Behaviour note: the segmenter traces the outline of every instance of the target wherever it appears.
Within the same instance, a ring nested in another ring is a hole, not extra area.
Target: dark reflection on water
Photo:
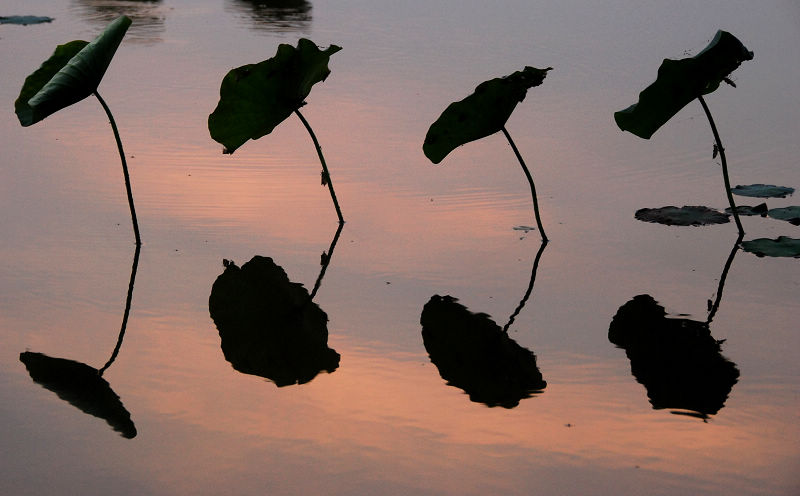
[[[708,301],[709,313],[706,322],[668,317],[664,309],[652,296],[645,294],[636,296],[622,306],[613,318],[609,330],[608,337],[610,342],[625,350],[631,364],[631,371],[637,381],[645,386],[650,402],[654,409],[672,409],[674,413],[696,416],[705,419],[722,409],[733,387],[738,381],[739,371],[735,364],[721,354],[721,341],[714,339],[710,332],[710,324],[719,307],[727,274],[739,247],[740,235],[724,266],[714,303]]]
[[[237,371],[270,379],[279,387],[310,382],[320,371],[333,372],[338,368],[340,355],[328,346],[327,314],[312,300],[321,283],[342,229],[340,224],[327,253],[322,253],[321,270],[311,294],[299,283],[291,282],[284,270],[269,257],[255,256],[240,268],[230,261],[224,260],[225,270],[214,282],[209,300],[210,314],[220,334],[222,351],[225,358]]]
[[[136,246],[121,327],[116,345],[108,361],[100,369],[69,359],[50,357],[44,354],[26,351],[20,354],[20,361],[24,363],[32,379],[47,389],[54,392],[61,398],[86,413],[105,420],[112,428],[126,438],[133,438],[138,434],[129,412],[123,406],[119,396],[112,390],[110,385],[102,376],[115,360],[120,350],[126,329],[131,306],[133,290],[140,252],[140,246]]]
[[[535,354],[522,347],[507,335],[507,331],[530,297],[533,287],[540,258],[547,243],[541,245],[535,258],[527,291],[503,329],[488,314],[471,312],[454,297],[435,295],[425,304],[421,317],[423,343],[433,364],[437,367],[440,375],[448,384],[464,390],[472,401],[492,407],[497,406],[512,408],[518,405],[520,401],[544,390],[546,382],[538,368]]]
[[[247,18],[255,29],[273,32],[305,32],[309,29],[312,19],[312,4],[305,0],[228,0],[227,5],[242,17]]]
[[[130,40],[145,43],[153,43],[160,42],[165,28],[166,12],[160,0],[73,0],[69,10],[79,17],[84,19],[98,29],[104,29],[106,25],[121,15],[125,15],[131,18],[132,23],[126,34],[126,40]]]

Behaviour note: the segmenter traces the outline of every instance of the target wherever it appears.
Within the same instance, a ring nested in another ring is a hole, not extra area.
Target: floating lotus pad
[[[674,206],[666,206],[658,208],[645,208],[638,210],[635,214],[635,218],[642,221],[667,225],[686,226],[695,226],[721,224],[729,222],[729,214],[703,206],[684,206],[679,208]]]
[[[0,24],[13,24],[26,26],[35,24],[48,23],[52,22],[54,19],[50,17],[42,16],[22,15],[24,16],[0,16]]]
[[[526,66],[523,70],[504,77],[491,79],[478,85],[473,93],[462,100],[450,104],[428,130],[423,146],[423,152],[433,163],[438,164],[452,151],[459,146],[499,132],[503,127],[518,103],[523,101],[529,88],[541,85],[550,68],[542,69]]]
[[[768,256],[769,257],[789,257],[800,258],[800,239],[792,238],[785,236],[781,236],[776,239],[760,238],[748,241],[742,242],[741,245],[744,250],[755,254],[760,257]]]
[[[766,202],[758,205],[754,206],[737,205],[737,214],[745,216],[757,216],[755,215],[765,216],[767,215],[768,209]],[[732,213],[732,209],[729,207],[725,209],[725,213]]]
[[[780,220],[784,220],[794,225],[800,225],[800,206],[790,206],[786,207],[770,209],[767,214],[769,217]]]
[[[751,185],[738,185],[731,189],[731,193],[741,196],[764,198],[783,198],[794,193],[795,189],[790,187],[761,184],[753,184]]]

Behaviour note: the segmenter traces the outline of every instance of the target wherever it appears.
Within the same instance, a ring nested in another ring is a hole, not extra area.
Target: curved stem
[[[309,297],[310,302],[315,296],[321,284],[323,278],[329,265],[335,248],[343,228],[343,223],[340,222],[327,252],[322,254],[321,269],[312,291]]]
[[[533,180],[531,175],[523,159],[511,137],[505,127],[501,127],[502,131],[510,144],[526,176],[529,183],[532,195],[535,217],[539,231],[544,242],[548,241],[548,239],[543,228],[539,212],[537,196]]]
[[[297,108],[294,112],[305,126],[311,137],[319,157],[322,166],[323,184],[327,183],[340,224],[345,223],[335,194],[329,172],[319,143],[312,129],[309,124]]]
[[[732,212],[736,224],[740,235],[744,235],[744,232],[733,197],[729,179],[725,152],[721,142],[720,137],[709,109],[701,94],[698,98],[709,121],[721,160],[725,190]]]
[[[136,247],[131,272],[126,300],[126,303],[119,335],[117,343],[113,351],[111,356],[104,366],[97,373],[102,376],[103,372],[113,363],[117,356],[121,347],[126,329],[131,306],[134,283],[138,266],[141,245],[137,243]]]
[[[716,294],[715,300],[711,306],[706,323],[706,325],[710,325],[719,307],[726,279],[734,258],[740,247],[740,244],[743,238],[743,234],[739,234],[729,255],[724,266],[723,272],[722,272]]]
[[[135,211],[129,175],[126,160],[121,141],[115,121],[108,106],[96,90],[93,94],[98,100],[108,116],[116,141],[119,153],[121,159],[127,195],[131,214],[133,227],[137,246],[141,246],[141,240],[139,232],[137,217]]]
[[[507,334],[509,328],[512,324],[517,316],[525,305],[531,294],[533,289],[540,259],[548,242],[547,240],[543,240],[541,245],[535,257],[527,290],[519,304],[510,317],[508,323],[503,328],[503,332]]]

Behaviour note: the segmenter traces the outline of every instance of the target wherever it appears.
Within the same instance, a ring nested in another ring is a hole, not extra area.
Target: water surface
[[[87,1],[9,1],[0,15],[47,15],[56,21],[39,26],[0,26],[0,60],[5,61],[0,96],[8,111],[1,120],[0,367],[1,492],[8,494],[74,493],[95,494],[488,494],[795,494],[800,490],[797,365],[800,270],[797,261],[734,252],[717,309],[707,331],[739,375],[708,412],[664,407],[635,360],[608,338],[618,310],[637,295],[650,295],[670,316],[705,323],[736,240],[735,225],[672,229],[634,220],[636,209],[669,205],[726,206],[719,166],[711,157],[713,139],[700,106],[691,103],[648,141],[620,132],[611,118],[653,80],[662,58],[698,52],[720,28],[731,31],[756,55],[734,73],[738,88],[723,87],[707,99],[722,134],[734,184],[768,183],[800,187],[797,88],[800,64],[800,10],[794,3],[706,2],[700,7],[677,3],[504,2],[502,9],[487,2],[281,2],[265,7],[239,0]],[[272,258],[292,281],[312,290],[338,226],[312,144],[300,122],[291,117],[268,136],[224,156],[205,128],[226,70],[273,56],[279,43],[295,43],[300,36],[344,48],[331,59],[332,76],[314,88],[304,110],[323,146],[346,221],[314,301],[327,315],[328,346],[341,356],[339,366],[304,383],[279,387],[264,377],[239,372],[227,361],[209,307],[209,296],[226,258],[240,266],[256,255]],[[550,242],[540,256],[533,290],[508,331],[510,338],[533,354],[546,387],[510,408],[486,406],[445,381],[425,349],[420,318],[433,295],[448,295],[503,328],[525,295],[540,246],[538,232],[513,228],[535,225],[527,183],[501,134],[465,145],[434,167],[420,151],[427,128],[448,104],[469,94],[480,81],[519,70],[526,65],[554,68],[516,109],[507,126],[533,173]],[[135,21],[99,89],[115,114],[129,161],[143,242],[124,342],[104,377],[137,428],[132,440],[32,380],[19,354],[29,351],[102,368],[116,347],[135,250],[117,152],[102,108],[90,98],[29,128],[20,127],[11,108],[24,78],[66,40],[92,38],[117,12],[127,12]],[[743,218],[747,238],[797,236],[797,227],[772,219]],[[792,197],[769,201],[771,208],[798,203]]]

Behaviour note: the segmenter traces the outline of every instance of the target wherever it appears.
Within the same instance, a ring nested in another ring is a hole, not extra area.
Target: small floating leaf
[[[280,44],[275,56],[259,63],[246,65],[230,70],[221,83],[219,103],[208,119],[208,126],[211,137],[225,147],[224,153],[232,153],[249,139],[255,140],[268,134],[279,124],[302,106],[313,85],[326,79],[331,72],[328,66],[330,56],[342,49],[334,44],[322,51],[311,41],[304,38],[299,40],[296,48],[287,44]]]
[[[764,198],[784,198],[793,194],[796,189],[789,187],[761,184],[752,184],[750,185],[738,185],[731,189],[731,193],[741,196]]]
[[[770,209],[767,214],[769,217],[780,220],[784,220],[794,225],[800,225],[800,206],[790,206],[786,207]]]
[[[34,24],[49,23],[53,21],[54,19],[50,17],[42,16],[22,15],[24,16],[0,16],[0,24],[12,24],[21,25],[25,26]]]
[[[768,256],[771,257],[789,257],[800,258],[800,239],[792,238],[785,236],[780,236],[776,239],[760,238],[748,241],[742,242],[741,245],[744,250],[755,254],[760,257]]]
[[[79,40],[58,46],[54,54],[35,72],[27,78],[15,104],[15,110],[22,126],[29,126],[38,122],[58,111],[82,100],[96,91],[120,43],[132,21],[127,16],[121,16],[107,26],[103,33],[90,43]]]
[[[466,143],[494,134],[502,129],[518,103],[523,101],[529,88],[541,85],[550,68],[542,69],[526,66],[523,70],[504,77],[491,79],[478,85],[473,93],[460,101],[450,104],[428,130],[423,146],[424,153],[433,163],[438,164],[454,149]]]
[[[657,80],[640,93],[639,102],[614,114],[615,121],[621,130],[630,132],[647,140],[664,124],[690,102],[699,96],[714,92],[721,82],[744,61],[751,60],[753,56],[736,37],[726,31],[718,31],[708,46],[695,56],[679,60],[665,59],[659,68]]]
[[[635,214],[635,218],[642,221],[662,224],[666,225],[689,226],[696,226],[729,223],[729,215],[720,211],[703,206],[684,206],[679,208],[674,206],[667,206],[658,208],[645,208],[638,210]]]
[[[762,203],[758,205],[752,206],[738,205],[736,210],[739,215],[748,216],[756,216],[754,215],[766,216],[768,211],[767,203]],[[732,209],[729,207],[725,209],[725,213],[732,213]]]

